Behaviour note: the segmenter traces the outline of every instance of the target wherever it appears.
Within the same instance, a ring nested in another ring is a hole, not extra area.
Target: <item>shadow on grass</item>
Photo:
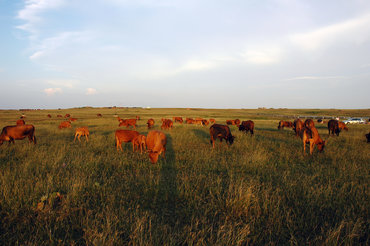
[[[209,141],[210,137],[209,133],[205,132],[204,130],[198,129],[193,129],[192,131],[196,137],[204,140],[207,140],[207,142]]]

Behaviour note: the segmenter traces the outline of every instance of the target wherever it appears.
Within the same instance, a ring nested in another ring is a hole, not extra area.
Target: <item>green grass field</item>
[[[0,148],[0,245],[219,245],[369,245],[370,219],[369,213],[370,147],[363,135],[370,131],[370,125],[350,125],[348,132],[341,132],[339,137],[330,137],[323,153],[304,154],[301,140],[295,137],[291,129],[277,130],[279,119],[293,120],[295,115],[370,116],[370,110],[294,110],[290,109],[242,110],[191,109],[82,108],[76,109],[24,111],[26,123],[34,125],[36,129],[37,145],[29,144],[27,140],[18,140],[13,146],[5,142]],[[217,143],[216,148],[212,149],[209,136],[209,127],[205,127],[175,123],[172,130],[164,131],[168,139],[166,159],[160,158],[157,164],[151,164],[147,154],[133,153],[131,144],[123,144],[123,153],[115,150],[114,133],[119,126],[114,114],[124,118],[141,117],[137,131],[147,135],[146,122],[148,118],[155,118],[155,130],[160,130],[160,119],[174,116],[214,118],[223,125],[226,119],[254,120],[256,134],[252,137],[241,132],[234,126],[229,127],[236,138],[232,146]],[[1,127],[14,124],[23,112],[2,110],[0,114]],[[62,120],[55,115],[68,113],[78,119],[70,129],[59,130],[58,125]],[[90,133],[90,141],[73,142],[75,127],[88,126]],[[323,140],[328,138],[327,124],[316,125]],[[101,113],[104,117],[98,118],[96,113]],[[47,118],[46,114],[52,114],[52,119]]]

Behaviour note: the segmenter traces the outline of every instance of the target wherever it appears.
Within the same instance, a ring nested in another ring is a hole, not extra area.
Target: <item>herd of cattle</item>
[[[150,160],[153,164],[157,162],[160,155],[165,156],[167,140],[166,135],[160,131],[150,129],[154,127],[155,121],[151,118],[146,122],[149,132],[147,136],[143,135],[136,131],[137,121],[141,119],[137,115],[135,119],[122,119],[117,116],[119,122],[119,126],[133,127],[135,130],[125,130],[119,129],[115,131],[116,151],[122,151],[122,142],[126,143],[131,142],[133,147],[133,151],[140,149],[140,154],[144,151],[148,152]],[[186,118],[185,121],[188,124],[194,124],[203,126],[207,126],[211,123],[212,124],[209,129],[210,133],[210,142],[215,149],[215,142],[218,138],[221,143],[224,138],[231,146],[235,139],[230,130],[229,125],[234,125],[238,127],[240,131],[250,132],[252,137],[254,133],[254,122],[250,120],[241,122],[239,119],[233,120],[226,120],[226,125],[216,124],[215,118],[207,120],[202,118]],[[279,130],[286,128],[292,128],[296,136],[299,136],[303,142],[303,152],[306,153],[306,144],[309,144],[310,150],[311,155],[316,145],[320,153],[323,151],[326,143],[320,136],[313,120],[309,119],[304,121],[297,119],[293,122],[281,120],[278,125]],[[0,137],[0,146],[5,141],[14,144],[14,140],[23,139],[28,137],[30,142],[36,144],[35,127],[30,124],[25,124],[24,119],[18,119],[15,126],[7,126],[3,128]],[[333,119],[328,121],[328,133],[334,135],[335,133],[338,137],[342,130],[349,131],[345,123]],[[173,119],[166,119],[162,118],[161,130],[168,130],[173,128],[174,122],[182,124],[184,121],[182,117],[173,117]],[[80,136],[85,136],[88,143],[89,131],[87,127],[80,127],[75,130],[74,142],[76,138],[80,141]],[[58,129],[71,128],[71,122],[78,120],[71,117],[68,113],[64,117],[69,119],[60,123]],[[365,135],[368,143],[370,142],[370,132]],[[102,114],[97,114],[97,117],[102,117]],[[51,118],[50,113],[46,116]],[[56,117],[63,117],[61,114]]]

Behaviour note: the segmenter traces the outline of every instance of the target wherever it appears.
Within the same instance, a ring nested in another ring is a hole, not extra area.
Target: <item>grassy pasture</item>
[[[15,145],[3,144],[0,148],[0,245],[58,245],[62,244],[89,245],[227,245],[283,244],[369,245],[369,222],[370,144],[366,143],[364,134],[370,132],[370,125],[350,125],[348,132],[341,132],[340,137],[330,137],[324,152],[304,155],[301,139],[295,137],[291,129],[277,130],[278,123],[282,116],[306,115],[361,116],[370,115],[370,110],[299,110],[285,109],[247,110],[163,109],[83,108],[78,109],[25,111],[25,121],[36,128],[37,145],[28,144],[28,140],[16,141]],[[254,120],[255,124],[255,137],[239,132],[235,126],[230,127],[236,139],[231,147],[218,143],[213,151],[209,139],[209,128],[175,123],[172,130],[164,131],[168,139],[166,159],[160,158],[156,165],[151,164],[146,154],[133,153],[131,144],[123,144],[124,152],[116,152],[113,133],[119,127],[115,114],[123,118],[141,117],[137,131],[147,135],[146,120],[154,117],[156,130],[160,130],[160,119],[173,116],[215,118],[217,122],[222,124],[228,119]],[[20,115],[21,111],[0,111],[0,126],[13,125]],[[88,126],[90,131],[90,141],[73,142],[75,127]],[[55,115],[67,113],[79,120],[72,123],[72,129],[58,130],[58,125],[62,120]],[[328,135],[326,124],[316,125],[322,138],[327,139]],[[96,113],[101,113],[104,117],[98,118]],[[47,118],[46,114],[52,114],[52,119]]]

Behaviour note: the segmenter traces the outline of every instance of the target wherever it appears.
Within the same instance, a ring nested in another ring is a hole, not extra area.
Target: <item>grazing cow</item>
[[[87,143],[88,141],[89,131],[87,127],[79,127],[81,128],[76,128],[75,133],[74,141],[76,140],[76,136],[78,138],[79,142],[81,142],[80,138],[81,136],[85,136],[86,138]]]
[[[164,119],[162,122],[161,130],[162,129],[172,129],[173,125],[173,124],[172,120],[168,119]]]
[[[322,140],[316,128],[314,127],[308,128],[310,127],[304,127],[300,132],[300,136],[303,142],[303,147],[304,147],[303,151],[304,155],[306,153],[305,148],[306,150],[306,144],[309,144],[310,146],[310,154],[312,155],[314,148],[315,145],[317,145],[319,152],[322,152],[325,146],[325,144],[327,141]]]
[[[49,113],[47,116],[48,118],[52,118],[52,117]]]
[[[175,123],[178,122],[181,124],[183,123],[183,121],[182,117],[173,117],[173,120]]]
[[[213,124],[217,121],[216,120],[212,118],[208,120],[210,121],[209,122],[212,124]]]
[[[63,117],[67,118],[71,117],[70,114],[67,114]]]
[[[63,123],[62,121],[58,127],[60,129],[67,128],[71,128],[71,123],[68,121],[63,121]]]
[[[150,118],[151,119],[148,119],[147,123],[148,129],[152,128],[153,127],[155,122],[154,119]]]
[[[22,119],[20,119],[16,121],[16,125],[25,125],[25,121]]]
[[[97,117],[102,117],[102,115],[103,114],[99,113],[98,112]]]
[[[197,119],[193,121],[193,124],[204,126],[204,120],[202,119]]]
[[[146,144],[148,151],[150,160],[152,164],[153,164],[157,163],[159,155],[163,154],[164,159],[165,157],[167,139],[166,136],[163,132],[157,131],[150,131],[147,136],[146,140]]]
[[[136,137],[140,135],[139,132],[130,130],[116,130],[115,134],[116,146],[118,152],[120,148],[121,152],[122,150],[122,142],[132,142]]]
[[[249,130],[251,134],[252,137],[254,133],[254,122],[250,120],[246,121],[242,121],[241,125],[239,127],[239,131],[245,131],[246,135],[247,134]]]
[[[229,125],[236,125],[238,128],[240,124],[240,120],[238,119],[234,119],[236,120],[226,120],[226,124]]]
[[[146,146],[146,136],[144,135],[138,135],[138,136],[134,138],[132,144],[133,142],[133,150],[135,153],[135,149],[139,150],[140,147],[140,153],[142,154],[143,149],[145,152]]]
[[[68,120],[71,122],[77,121],[77,118],[72,118],[71,116]]]
[[[126,126],[128,128],[129,126],[133,126],[135,130],[136,128],[136,119],[129,119],[123,120],[121,119],[119,126]]]
[[[224,139],[225,139],[227,144],[228,142],[230,145],[230,146],[232,145],[235,138],[236,137],[232,136],[231,132],[228,126],[227,125],[213,124],[210,128],[210,142],[212,145],[214,149],[215,145],[215,141],[218,137],[221,143],[223,138]]]
[[[344,122],[338,121],[338,126],[340,130],[343,130],[348,131],[348,127],[347,126]]]
[[[367,139],[367,143],[369,143],[370,141],[370,131],[367,135],[366,133],[365,136]]]
[[[305,126],[309,128],[315,127],[314,121],[311,119],[306,119],[304,123],[304,127]]]
[[[63,116],[59,114],[57,116],[58,118],[62,118]]]
[[[191,118],[186,118],[186,120],[185,120],[187,124],[193,124],[196,122]]]
[[[209,125],[209,121],[204,119],[202,121],[203,126],[208,126]]]
[[[299,136],[300,131],[303,129],[304,125],[304,123],[299,119],[295,119],[293,123],[293,130],[296,134],[296,136]]]
[[[24,125],[8,126],[4,127],[0,135],[0,145],[2,145],[4,141],[8,141],[10,145],[11,141],[14,145],[14,140],[19,140],[23,139],[27,136],[29,138],[29,142],[34,142],[32,143],[36,144],[36,138],[34,134],[35,130],[34,126],[30,124],[26,125]]]
[[[281,120],[279,123],[278,127],[279,131],[280,129],[284,129],[284,127],[293,128],[293,123],[289,121],[285,121]]]
[[[330,134],[334,135],[334,132],[338,137],[340,132],[340,131],[338,123],[338,120],[332,119],[328,121],[328,129],[329,133],[327,134],[331,135]]]

